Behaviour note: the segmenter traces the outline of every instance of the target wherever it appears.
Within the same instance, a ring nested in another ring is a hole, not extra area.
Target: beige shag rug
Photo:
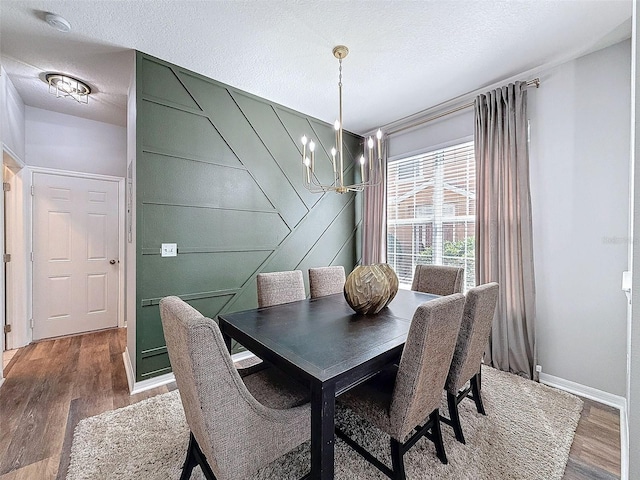
[[[582,407],[582,401],[573,395],[491,368],[483,367],[483,399],[487,416],[478,415],[472,400],[466,400],[459,404],[467,445],[456,442],[451,427],[443,425],[443,434],[449,465],[443,465],[438,460],[432,443],[423,437],[405,456],[407,479],[448,479],[493,480],[500,479],[553,480],[562,478]],[[178,479],[186,451],[189,434],[179,396],[176,390],[127,407],[82,420],[75,429],[67,480],[94,480],[107,479],[130,480],[159,480]],[[360,443],[390,466],[389,437],[347,410],[338,409],[335,422]],[[335,478],[347,480],[382,479],[386,477],[352,450],[341,439],[335,439]],[[262,469],[256,480],[300,479],[309,469],[309,442]],[[191,478],[195,480],[205,479],[197,466]]]

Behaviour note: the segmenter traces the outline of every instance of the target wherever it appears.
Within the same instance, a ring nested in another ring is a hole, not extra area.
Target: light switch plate
[[[162,243],[161,248],[161,256],[164,257],[173,257],[177,256],[177,244],[175,243]]]

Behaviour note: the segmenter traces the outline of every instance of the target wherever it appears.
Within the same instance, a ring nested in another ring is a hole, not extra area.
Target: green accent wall
[[[136,59],[137,90],[136,215],[136,381],[171,372],[159,315],[158,301],[166,295],[177,295],[207,316],[216,319],[218,314],[257,307],[256,275],[261,272],[302,269],[307,283],[307,269],[314,266],[343,265],[348,273],[358,263],[361,216],[361,198],[353,194],[311,194],[302,184],[300,139],[304,133],[318,142],[316,162],[319,178],[333,178],[329,153],[334,143],[334,131],[331,125],[139,52]],[[345,132],[346,180],[353,182],[354,157],[362,148],[362,138]],[[160,257],[161,243],[178,243],[177,257]],[[305,88],[294,84],[289,88]]]

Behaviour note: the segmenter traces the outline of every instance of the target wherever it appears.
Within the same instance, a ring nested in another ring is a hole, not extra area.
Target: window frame
[[[386,225],[387,229],[386,250],[388,261],[396,271],[400,280],[401,288],[410,288],[416,264],[450,265],[461,266],[465,269],[464,291],[475,285],[475,227],[476,217],[475,156],[473,135],[444,144],[414,152],[394,156],[388,160],[387,190],[385,199],[387,211]],[[394,163],[418,161],[419,176],[407,179],[400,175],[403,165],[397,165],[394,180],[391,181]],[[409,217],[400,214],[400,203],[413,199],[413,212]],[[425,203],[421,198],[416,204],[416,196],[429,188],[434,189],[430,201]],[[438,189],[441,208],[439,218],[435,219],[437,207],[433,197]],[[453,202],[445,200],[446,194],[451,196],[452,192],[462,195],[466,200],[457,199]],[[430,170],[440,168],[440,178],[429,179]],[[397,187],[407,189],[410,182],[414,182],[414,187],[399,196]],[[410,235],[406,231],[399,235],[398,226],[412,226]],[[414,213],[424,207],[426,215],[418,217]],[[466,164],[466,173],[460,174],[455,170]],[[447,159],[456,160],[453,164],[453,170],[446,172],[447,167],[452,165]],[[447,256],[445,247],[455,250],[453,254]],[[456,155],[467,155],[467,160],[456,159]],[[466,185],[460,188],[459,179],[466,179]],[[426,260],[421,262],[420,258],[427,251],[433,252],[424,256]],[[451,214],[454,208],[458,208],[458,214]],[[464,211],[460,214],[460,208],[465,202]],[[410,248],[407,247],[407,239],[410,236]],[[438,166],[438,155],[442,164]],[[448,183],[452,180],[459,184]],[[428,214],[430,205],[432,214]]]

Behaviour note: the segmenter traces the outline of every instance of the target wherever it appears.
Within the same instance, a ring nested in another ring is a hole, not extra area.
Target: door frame
[[[3,349],[15,349],[28,344],[27,326],[24,321],[17,323],[18,319],[29,317],[26,286],[29,281],[28,276],[29,263],[27,257],[29,235],[27,231],[30,227],[27,213],[28,207],[25,193],[28,188],[28,172],[24,163],[7,147],[3,145],[2,160],[3,173],[2,171],[3,182],[7,181],[11,187],[10,193],[3,196],[3,219],[2,226],[6,242],[1,249],[12,255],[11,263],[5,265],[3,280],[4,284],[3,295],[3,326],[6,320],[4,314],[8,315],[12,323],[12,332],[6,335],[6,340]],[[5,168],[11,172],[11,177],[5,180],[4,173]]]
[[[4,169],[5,167],[11,170],[15,177],[19,172],[25,168],[24,162],[6,145],[0,142],[1,147],[0,152],[2,156],[0,163],[2,170],[0,174],[4,183]],[[1,226],[0,245],[0,254],[5,252],[5,234],[12,234],[12,242],[27,242],[23,232],[6,232],[5,211],[5,195],[3,191],[0,200],[0,222]],[[15,282],[15,278],[8,279],[6,274],[7,270],[2,264],[3,269],[0,273],[0,327],[4,328],[6,320],[6,288],[8,284],[13,286]],[[12,340],[8,342],[12,348],[17,348],[15,338],[17,334],[18,325],[15,324],[16,315],[12,315],[14,322],[12,325],[17,329],[8,337]],[[0,331],[0,357],[9,345],[5,344],[5,335],[3,331]],[[20,266],[25,270],[25,275],[27,270],[26,263],[18,264],[20,259],[16,257],[13,272]],[[27,214],[27,208],[26,203],[23,198],[21,205],[21,213],[25,218]],[[20,301],[25,301],[26,292],[22,292],[23,296],[17,299],[13,298],[12,306],[15,306]],[[4,381],[3,363],[0,362],[0,386]],[[26,328],[23,322],[20,328]],[[12,204],[17,204],[14,200]]]
[[[125,235],[125,221],[126,217],[125,192],[125,177],[121,177],[72,171],[54,169],[43,167],[29,167],[31,172],[31,184],[33,187],[33,178],[34,174],[43,174],[77,178],[99,180],[117,182],[118,188],[118,240],[119,244],[118,253],[119,260],[118,267],[118,277],[119,283],[118,294],[117,323],[118,327],[122,327],[126,326],[125,317],[125,244],[126,240]],[[33,222],[33,209],[34,203],[32,194],[30,198],[31,234],[31,247],[30,251],[33,252],[33,237],[34,233]],[[31,260],[31,281],[29,285],[30,290],[29,294],[31,310],[33,313],[33,284],[34,280],[33,275],[33,263]],[[31,326],[30,331],[32,340],[33,327]]]

